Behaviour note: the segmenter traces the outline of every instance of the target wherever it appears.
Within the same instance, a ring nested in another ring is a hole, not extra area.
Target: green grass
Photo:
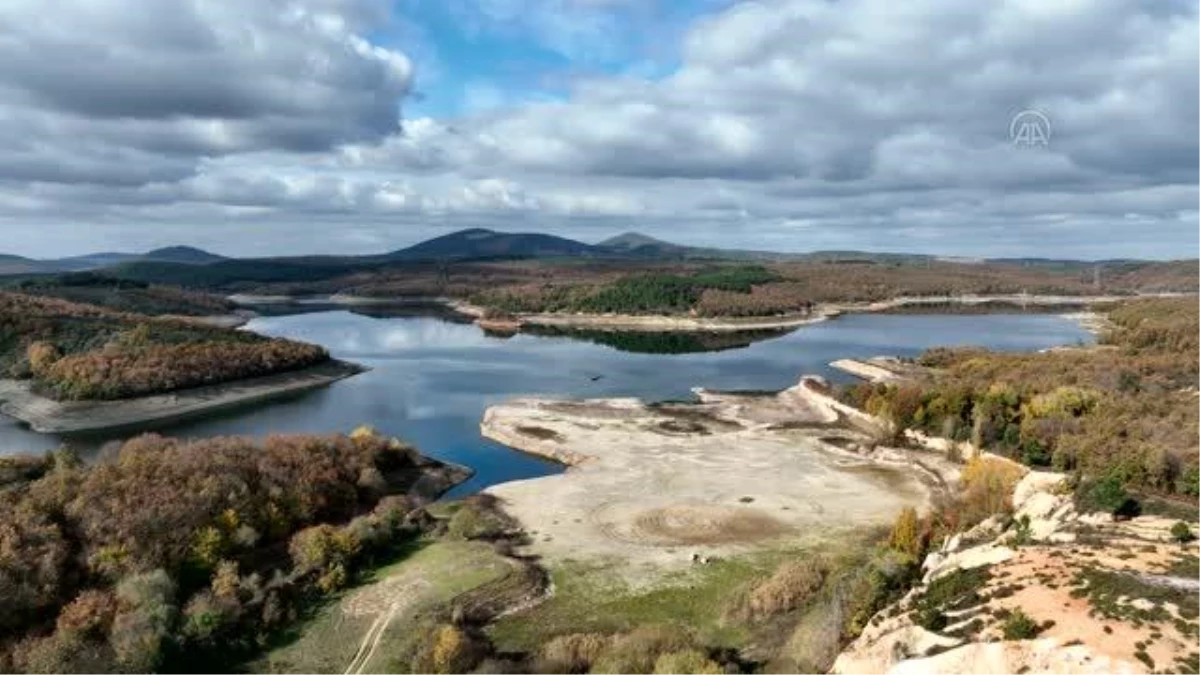
[[[622,632],[647,624],[677,624],[695,631],[699,640],[707,646],[740,647],[748,637],[746,626],[725,624],[721,619],[724,609],[747,582],[767,575],[786,559],[803,553],[795,551],[775,551],[751,556],[717,560],[709,564],[665,575],[653,588],[635,589],[623,582],[609,566],[572,563],[551,570],[556,594],[531,611],[502,619],[491,626],[491,636],[499,650],[528,651],[555,635],[582,632]]]
[[[486,543],[442,540],[418,542],[390,562],[371,571],[354,587],[332,598],[314,610],[311,617],[293,630],[285,641],[275,645],[269,652],[246,666],[251,672],[344,672],[375,616],[350,616],[342,608],[358,594],[377,584],[407,583],[411,579],[421,582],[416,601],[393,619],[386,630],[377,652],[368,665],[368,670],[385,668],[400,656],[396,652],[404,647],[403,636],[413,632],[412,628],[430,608],[442,606],[455,596],[502,577],[512,568]]]

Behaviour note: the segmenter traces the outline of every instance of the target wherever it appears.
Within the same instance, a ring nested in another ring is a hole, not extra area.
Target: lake
[[[725,337],[714,340],[720,351],[691,351],[697,340],[672,336],[615,342],[638,351],[619,350],[594,334],[487,336],[474,324],[455,323],[429,316],[370,316],[339,310],[256,318],[245,329],[322,344],[335,356],[371,367],[368,372],[300,396],[165,427],[159,432],[182,436],[349,431],[364,423],[413,443],[425,454],[471,466],[478,473],[453,493],[462,495],[499,482],[559,472],[560,466],[516,452],[479,437],[478,425],[485,407],[517,395],[580,397],[634,396],[650,400],[689,399],[691,387],[731,390],[782,389],[795,383],[802,374],[819,374],[837,382],[852,379],[829,368],[830,360],[881,355],[914,356],[933,346],[973,345],[1022,351],[1090,341],[1092,337],[1075,322],[1053,314],[927,315],[849,315],[736,348]],[[6,417],[0,423],[0,455],[57,447],[65,439],[33,433]],[[84,451],[98,447],[109,438],[79,438],[68,441]],[[661,345],[666,353],[646,353]]]

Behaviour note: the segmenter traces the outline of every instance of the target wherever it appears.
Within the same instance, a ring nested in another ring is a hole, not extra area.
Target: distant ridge
[[[175,262],[189,264],[206,264],[228,259],[226,257],[197,248],[189,246],[178,245],[159,248],[135,257],[140,260],[163,262]]]
[[[499,257],[574,257],[594,255],[598,252],[595,247],[581,242],[553,235],[534,233],[504,233],[481,228],[472,228],[433,238],[404,249],[387,254],[386,258],[396,260],[446,260]]]

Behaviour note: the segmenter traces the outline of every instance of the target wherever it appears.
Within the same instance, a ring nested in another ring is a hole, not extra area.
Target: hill
[[[228,258],[194,247],[178,245],[155,249],[137,257],[137,259],[145,261],[168,262],[173,262],[189,264],[206,264],[223,260]]]
[[[6,254],[0,254],[0,274],[6,275],[29,274],[37,274],[55,271],[56,270],[45,262],[16,255]]]
[[[603,252],[596,247],[577,241],[552,235],[536,233],[507,233],[478,228],[473,228],[456,232],[427,240],[410,247],[387,254],[387,258],[395,260],[455,260],[510,257],[575,257],[596,255]]]

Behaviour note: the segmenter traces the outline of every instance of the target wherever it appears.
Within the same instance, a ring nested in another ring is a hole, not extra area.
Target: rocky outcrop
[[[1063,474],[1032,471],[1019,481],[1012,495],[1012,517],[994,517],[950,539],[924,559],[922,582],[901,600],[876,615],[859,637],[842,652],[832,670],[838,673],[962,673],[1019,672],[1084,673],[1178,671],[1196,660],[1197,600],[1194,579],[1180,576],[1199,551],[1194,543],[1185,547],[1171,541],[1171,520],[1150,515],[1118,522],[1109,514],[1079,514]],[[1013,626],[1014,615],[1030,620],[1022,626]]]

